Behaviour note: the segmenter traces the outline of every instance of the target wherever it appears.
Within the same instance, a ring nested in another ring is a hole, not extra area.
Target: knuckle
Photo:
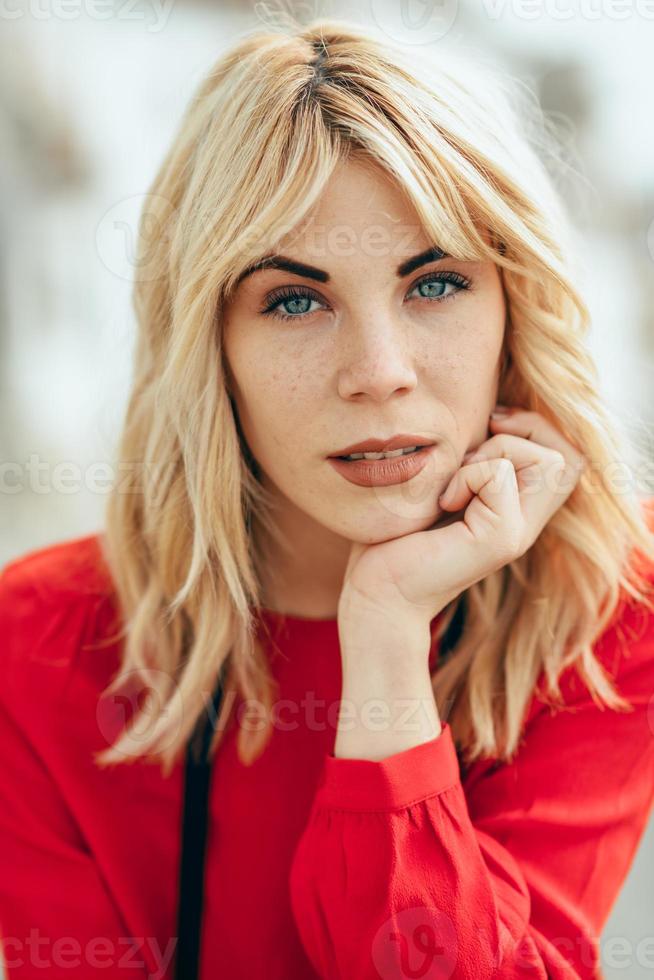
[[[544,458],[548,465],[558,470],[564,470],[568,464],[568,461],[562,452],[556,449],[548,447],[544,453]]]
[[[511,476],[511,474],[515,472],[513,461],[507,457],[498,457],[492,461],[494,471],[497,478],[501,480]]]

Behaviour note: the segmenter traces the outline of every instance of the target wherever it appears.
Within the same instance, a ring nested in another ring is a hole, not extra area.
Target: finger
[[[465,455],[463,460],[467,463],[484,459],[490,459],[510,453],[516,465],[524,466],[561,455],[560,451],[513,433],[497,433],[482,443],[475,449]]]
[[[554,424],[537,412],[519,409],[515,409],[495,419],[492,415],[489,420],[489,428],[493,431],[507,432],[537,443],[561,453],[566,461],[565,482],[569,490],[573,488],[585,467],[585,458],[583,452],[569,441]]]
[[[483,524],[493,528],[501,521],[507,521],[515,517],[516,512],[520,512],[520,506],[515,468],[511,460],[505,457],[498,457],[462,466],[455,474],[446,490],[439,499],[440,506],[448,510],[459,510],[466,507],[465,520],[472,531],[482,529]],[[467,522],[469,514],[475,523],[474,528]],[[478,505],[472,510],[468,505],[472,501]]]
[[[521,510],[527,525],[533,529],[542,528],[569,496],[572,489],[565,474],[567,463],[559,451],[542,446],[520,437],[503,434],[492,437],[473,457],[480,457],[477,461],[465,465],[490,466],[493,458],[499,456],[510,459],[515,466]]]
[[[452,589],[452,597],[458,595],[460,591],[521,554],[525,536],[525,526],[521,511],[515,474],[511,461],[504,459],[496,459],[480,464],[473,464],[458,471],[458,480],[451,484],[451,496],[447,504],[448,509],[465,509],[462,519],[446,526],[417,533],[418,554],[413,549],[410,566],[402,573],[407,576],[417,601],[430,602],[434,586],[443,576],[443,563],[446,562],[448,587]]]
[[[511,460],[515,468],[520,491],[537,486],[542,486],[544,480],[553,491],[559,490],[558,480],[565,467],[565,459],[559,451],[531,441],[525,438],[509,434],[494,435],[464,459],[466,464],[497,458],[506,458]]]

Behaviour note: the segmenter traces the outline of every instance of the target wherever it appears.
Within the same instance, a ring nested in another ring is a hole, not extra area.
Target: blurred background
[[[135,327],[130,295],[138,215],[144,196],[195,86],[219,54],[242,33],[262,25],[278,29],[289,16],[301,24],[323,14],[372,24],[390,37],[434,55],[447,46],[500,66],[534,91],[560,139],[564,168],[556,178],[575,226],[581,290],[594,318],[589,339],[607,401],[619,424],[651,461],[654,408],[654,134],[651,94],[654,89],[654,3],[644,0],[438,0],[430,3],[393,0],[204,3],[185,0],[4,0],[0,14],[0,370],[1,564],[25,551],[99,529],[113,470],[113,454],[129,387]],[[605,977],[641,978],[654,971],[654,825],[650,825],[601,941]],[[654,494],[651,478],[638,492]]]

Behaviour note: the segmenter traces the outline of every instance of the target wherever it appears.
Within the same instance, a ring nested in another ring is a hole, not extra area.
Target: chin
[[[352,541],[363,544],[374,544],[379,543],[431,528],[440,517],[445,516],[445,512],[438,507],[432,506],[427,513],[411,517],[403,517],[389,513],[387,508],[378,509],[377,520],[370,509],[359,515],[353,514],[355,519],[340,523],[340,527],[333,527],[340,535]]]

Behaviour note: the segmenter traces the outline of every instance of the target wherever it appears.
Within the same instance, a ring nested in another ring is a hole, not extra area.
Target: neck
[[[285,548],[270,532],[255,521],[253,527],[255,550],[259,557],[259,576],[261,588],[261,604],[264,608],[305,618],[330,619],[337,617],[338,604],[351,544],[349,540],[334,533],[291,506],[276,510],[276,525],[287,543]]]

